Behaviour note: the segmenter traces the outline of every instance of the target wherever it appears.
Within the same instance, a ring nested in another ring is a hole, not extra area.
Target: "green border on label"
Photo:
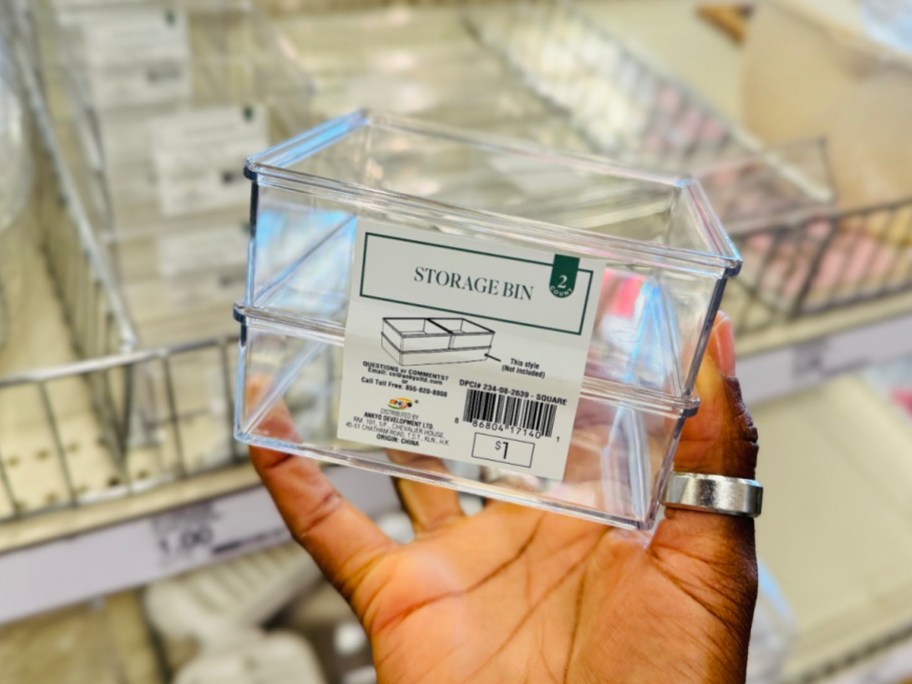
[[[590,293],[594,275],[593,270],[579,268],[579,272],[588,274],[588,281],[579,328],[575,331],[531,324],[513,320],[493,317],[475,313],[432,306],[365,294],[364,285],[369,237],[374,237],[422,245],[438,249],[445,249],[490,257],[540,265],[552,269],[552,263],[507,256],[463,248],[437,244],[407,238],[395,237],[380,233],[365,232],[361,279],[358,295],[364,298],[433,310],[466,315],[538,329],[581,336],[588,306]]]

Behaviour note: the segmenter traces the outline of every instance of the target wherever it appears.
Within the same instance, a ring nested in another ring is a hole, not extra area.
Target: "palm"
[[[457,681],[504,681],[515,675],[517,664],[552,673],[561,682],[569,661],[570,644],[579,616],[574,606],[585,600],[583,578],[590,568],[611,554],[604,526],[494,503],[477,516],[464,518],[389,555],[373,568],[361,586],[357,601],[369,606],[364,622],[371,636],[380,682]]]
[[[469,682],[518,681],[517,673],[527,672],[531,681],[586,681],[585,673],[598,674],[599,681],[631,681],[630,675],[662,662],[665,673],[680,672],[674,681],[724,681],[734,664],[726,662],[726,653],[740,651],[738,630],[716,616],[726,608],[699,594],[700,574],[706,574],[704,588],[712,581],[711,567],[698,559],[645,553],[648,535],[497,503],[472,518],[464,518],[381,559],[366,575],[354,600],[366,608],[364,620],[371,638],[380,682],[464,681]],[[717,647],[714,654],[705,654],[706,638]],[[671,607],[675,610],[659,619],[656,610]]]
[[[347,597],[369,634],[380,682],[500,682],[504,681],[637,682],[742,682],[757,582],[752,520],[671,510],[653,534],[627,531],[503,503],[492,503],[474,517],[462,515],[454,492],[412,482],[398,482],[399,493],[416,529],[416,541],[400,547],[337,494],[311,461],[252,448],[253,461],[296,538],[310,551],[332,582]],[[757,436],[740,401],[736,383],[718,372],[714,363],[704,364],[697,385],[704,403],[698,416],[687,424],[675,459],[679,469],[753,477]],[[291,417],[281,411],[270,417],[277,433],[292,434]]]

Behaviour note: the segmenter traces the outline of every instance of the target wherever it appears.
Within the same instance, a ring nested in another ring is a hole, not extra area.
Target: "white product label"
[[[135,7],[124,7],[77,14],[79,27],[83,35],[84,54],[87,65],[90,69],[105,69],[116,65],[150,63],[170,61],[186,62],[189,57],[189,46],[185,13],[176,10]]]
[[[240,106],[211,108],[194,112],[157,118],[151,124],[153,145],[161,210],[167,216],[177,216],[237,206],[244,206],[249,198],[249,184],[243,176],[243,168],[246,157],[269,146],[266,110],[260,106],[238,107]]]
[[[562,480],[596,309],[603,263],[524,248],[506,248],[461,237],[390,226],[360,226],[356,243],[344,351],[338,437],[352,441],[532,474],[550,479]]]
[[[144,104],[159,102],[170,102],[187,99],[191,92],[190,72],[185,64],[168,63],[166,64],[134,64],[113,70],[101,71],[93,71],[89,73],[89,85],[92,95],[92,101],[99,107],[118,107],[123,105]]]
[[[238,225],[187,231],[164,236],[158,240],[159,260],[159,271],[163,277],[173,277],[191,273],[218,271],[234,273],[244,273],[247,259],[247,245],[249,238],[249,233],[240,222]]]
[[[101,114],[98,118],[98,132],[100,136],[105,165],[109,173],[116,174],[120,173],[123,167],[141,164],[152,165],[152,144],[149,131],[149,121],[144,117],[132,117],[128,118],[115,116],[107,117]]]
[[[189,45],[185,15],[181,12],[164,9],[132,8],[119,8],[110,10],[76,12],[69,16],[69,22],[80,37],[81,55],[77,47],[77,59],[83,60],[90,94],[96,106],[104,107],[177,101],[188,98],[192,92]]]
[[[192,92],[192,84],[188,66],[182,63],[170,62],[155,64],[132,64],[110,69],[90,71],[88,75],[89,86],[92,99],[96,106],[104,108],[138,104],[144,104],[179,101],[189,98]]]

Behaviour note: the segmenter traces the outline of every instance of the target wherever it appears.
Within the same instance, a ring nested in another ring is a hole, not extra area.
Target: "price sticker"
[[[207,502],[187,508],[167,512],[151,519],[152,532],[161,566],[168,567],[194,565],[211,557],[215,543],[215,528],[218,521],[218,516],[211,503]]]
[[[187,570],[213,562],[269,547],[290,540],[289,532],[271,503],[262,507],[259,502],[266,498],[261,490],[253,489],[218,500],[200,503],[166,512],[153,517],[149,521],[153,555],[157,560],[159,568],[169,573]]]

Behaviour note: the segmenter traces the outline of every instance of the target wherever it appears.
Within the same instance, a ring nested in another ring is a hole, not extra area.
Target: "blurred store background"
[[[768,491],[758,530],[762,582],[751,647],[750,683],[896,684],[912,681],[912,1],[895,0],[769,0],[734,4],[676,0],[416,0],[0,0],[0,538],[0,681],[12,683],[375,682],[368,645],[353,615],[287,534],[232,435],[237,326],[229,310],[243,296],[250,184],[242,175],[243,158],[327,118],[366,106],[602,154],[642,166],[692,173],[700,179],[746,262],[722,304],[737,326],[738,372],[761,435],[760,479]],[[397,539],[411,534],[390,484],[377,475],[333,468],[332,479]],[[309,407],[314,424],[327,420],[328,401]]]

